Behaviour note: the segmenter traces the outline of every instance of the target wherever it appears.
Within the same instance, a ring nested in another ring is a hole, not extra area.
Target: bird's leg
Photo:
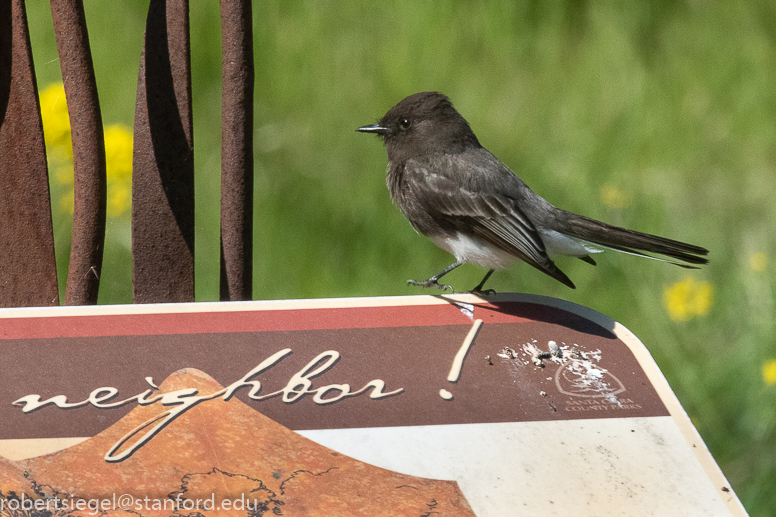
[[[491,289],[483,291],[483,287],[486,282],[494,272],[494,269],[490,269],[486,274],[481,282],[471,291],[472,293],[495,294],[495,291]]]
[[[454,292],[452,287],[448,285],[438,283],[438,280],[451,271],[463,264],[462,260],[454,263],[449,266],[439,274],[433,276],[427,280],[421,282],[413,280],[409,280],[406,282],[410,285],[418,286],[427,288],[430,287],[435,286],[443,290],[449,289]]]

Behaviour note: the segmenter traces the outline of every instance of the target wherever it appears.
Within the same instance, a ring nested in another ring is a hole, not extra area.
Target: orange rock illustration
[[[149,516],[189,515],[294,516],[473,516],[473,512],[455,482],[426,479],[396,473],[355,460],[319,445],[286,428],[236,399],[215,398],[200,403],[179,416],[123,462],[107,463],[104,455],[129,432],[168,409],[159,403],[135,408],[117,423],[91,439],[63,451],[16,462],[0,459],[0,499],[6,506],[0,515],[10,507],[22,508],[23,498],[30,505],[35,500],[52,504],[47,509],[54,515],[87,515],[99,503],[100,515],[138,514]],[[174,373],[160,387],[161,393],[195,387],[202,396],[223,388],[211,378],[198,370],[188,369]],[[80,500],[81,510],[73,509]],[[53,497],[60,501],[55,509]]]

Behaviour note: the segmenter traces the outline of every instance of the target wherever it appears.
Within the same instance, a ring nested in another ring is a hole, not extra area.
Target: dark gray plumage
[[[450,288],[437,282],[440,278],[463,263],[474,262],[489,268],[485,278],[474,290],[479,292],[495,268],[505,268],[513,259],[520,259],[572,288],[574,284],[553,262],[552,257],[562,255],[576,257],[596,265],[590,254],[604,251],[598,246],[665,261],[688,269],[707,262],[705,248],[614,226],[557,208],[533,191],[505,165],[481,145],[465,119],[456,111],[447,97],[437,92],[423,92],[409,96],[390,109],[378,123],[358,128],[361,132],[374,133],[382,137],[389,159],[387,184],[392,199],[416,230],[456,257],[456,262],[440,273],[423,282],[407,281],[414,285]],[[656,253],[682,262],[653,257],[642,252]]]

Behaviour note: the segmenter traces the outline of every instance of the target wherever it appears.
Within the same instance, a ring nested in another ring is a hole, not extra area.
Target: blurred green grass
[[[536,293],[569,300],[599,311],[623,323],[647,345],[750,514],[776,515],[776,386],[767,384],[762,368],[776,353],[774,317],[776,194],[776,4],[770,1],[542,2],[351,2],[274,0],[254,3],[256,71],[255,218],[254,299],[269,299],[417,294],[425,291],[404,285],[407,278],[426,278],[451,263],[451,257],[414,232],[390,202],[384,183],[385,152],[377,139],[354,132],[357,126],[373,122],[404,96],[418,91],[439,90],[450,96],[483,143],[538,192],[558,206],[613,223],[706,246],[711,250],[711,264],[697,273],[609,252],[593,268],[574,259],[558,262],[579,287],[573,291],[525,266],[496,273],[488,285],[498,290]],[[220,26],[217,2],[191,2],[196,188],[196,299],[218,299],[220,126]],[[137,77],[147,3],[85,1],[104,122],[132,125]],[[110,220],[99,303],[131,303],[131,266],[128,221]],[[684,322],[672,322],[663,304],[663,288],[689,276],[712,284],[715,296],[709,314]],[[27,2],[39,88],[61,79],[48,6]],[[60,283],[65,282],[70,228],[66,215],[55,214]],[[483,272],[476,266],[465,266],[447,277],[459,290],[474,286]],[[601,203],[600,192],[606,186],[624,194],[627,205],[614,209]],[[765,253],[765,270],[749,267],[753,253]]]

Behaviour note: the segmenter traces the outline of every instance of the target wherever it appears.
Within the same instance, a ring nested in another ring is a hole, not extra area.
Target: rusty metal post
[[[222,98],[221,206],[221,257],[220,300],[251,300],[252,294],[253,169],[253,107],[254,75],[251,0],[221,0],[222,64],[223,81]]]
[[[65,304],[71,305],[96,304],[103,256],[106,216],[106,167],[103,128],[82,0],[50,0],[57,44],[71,127],[74,169],[74,212],[72,241]]]
[[[0,1],[0,307],[59,305],[59,301],[46,158],[37,87],[32,58],[24,0]]]
[[[134,133],[132,207],[133,285],[135,303],[187,302],[194,301],[194,183],[189,24],[189,0],[150,0],[143,52],[140,61]]]

